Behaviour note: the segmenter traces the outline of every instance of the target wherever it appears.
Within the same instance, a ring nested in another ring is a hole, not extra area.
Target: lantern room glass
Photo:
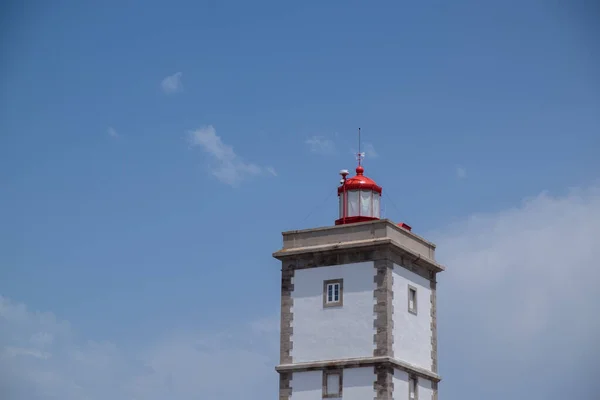
[[[372,209],[373,211],[372,204],[373,192],[369,190],[370,191],[361,190],[360,193],[360,216],[364,216],[371,217],[373,216]]]
[[[344,217],[344,204],[346,204],[346,217],[354,217],[361,216],[373,218],[379,218],[380,214],[380,194],[371,190],[350,190],[345,192],[346,196],[344,198],[344,193],[339,194],[339,218]]]
[[[378,193],[373,192],[373,217],[378,218],[380,218],[380,203],[381,195]]]
[[[359,214],[359,191],[355,190],[349,190],[351,191],[347,191],[347,198],[348,196],[347,205],[347,216],[349,217],[358,216]]]

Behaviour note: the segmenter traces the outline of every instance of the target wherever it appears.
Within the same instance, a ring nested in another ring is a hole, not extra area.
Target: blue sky
[[[270,255],[281,246],[280,231],[333,224],[337,211],[334,193],[340,168],[354,169],[358,127],[362,127],[366,173],[384,187],[384,216],[411,224],[415,232],[437,241],[440,261],[448,266],[439,283],[441,397],[448,399],[502,399],[524,389],[532,400],[585,396],[593,385],[585,374],[598,357],[590,350],[600,329],[593,307],[600,299],[596,289],[600,206],[600,57],[597,7],[582,0],[554,6],[538,0],[492,2],[466,0],[450,2],[365,2],[116,1],[10,2],[1,6],[0,169],[0,367],[0,387],[11,399],[132,398],[265,398],[277,395],[279,265]],[[226,385],[226,358],[252,370],[238,385]],[[463,390],[474,381],[472,394]]]

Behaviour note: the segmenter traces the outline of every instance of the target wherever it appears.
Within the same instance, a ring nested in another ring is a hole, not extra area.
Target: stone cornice
[[[423,378],[428,379],[436,383],[441,381],[441,377],[435,373],[391,357],[365,357],[361,358],[355,358],[309,362],[305,362],[286,364],[281,364],[276,367],[276,371],[280,373],[291,372],[299,372],[321,370],[335,368],[353,368],[375,366],[380,365],[389,366]]]
[[[434,261],[419,254],[389,238],[377,238],[372,239],[349,241],[332,244],[318,245],[303,247],[299,247],[288,249],[283,249],[273,253],[273,257],[279,260],[283,261],[309,254],[320,254],[336,252],[355,251],[371,247],[384,246],[389,246],[394,250],[406,256],[410,257],[412,262],[419,264],[436,273],[446,270],[444,266]]]
[[[313,246],[299,247],[288,249],[283,249],[273,253],[273,257],[280,260],[290,257],[307,253],[315,253],[339,250],[354,249],[372,246],[389,244],[393,241],[388,238],[378,238],[376,239],[371,239],[340,242],[332,244],[316,245]]]

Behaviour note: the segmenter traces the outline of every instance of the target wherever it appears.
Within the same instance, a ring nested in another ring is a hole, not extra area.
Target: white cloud
[[[139,354],[111,343],[78,339],[68,323],[56,319],[52,314],[32,312],[22,305],[0,296],[0,392],[6,400],[59,398],[66,400],[142,399],[149,400],[203,398],[248,398],[248,394],[256,394],[255,399],[275,396],[277,392],[277,375],[274,369],[277,359],[278,350],[272,344],[278,344],[278,332],[273,321],[267,318],[248,325],[234,325],[231,330],[219,332],[189,332],[174,334],[167,338],[150,344]],[[231,385],[232,367],[235,374],[237,384]]]
[[[50,353],[39,350],[35,348],[23,348],[7,346],[5,349],[6,353],[9,357],[26,356],[30,356],[35,358],[46,359],[52,356]]]
[[[120,136],[116,130],[113,127],[109,127],[107,130],[107,134],[111,137],[116,138],[120,137]]]
[[[472,398],[501,399],[511,397],[510,392],[536,393],[535,399],[561,398],[562,391],[572,398],[588,398],[592,380],[585,382],[586,371],[594,364],[598,367],[600,324],[597,308],[600,303],[600,292],[597,286],[600,281],[600,187],[574,190],[564,197],[553,197],[545,193],[523,202],[520,207],[493,214],[475,215],[462,222],[435,233],[433,237],[438,244],[438,259],[449,267],[439,278],[438,301],[442,374],[446,375],[446,389],[458,395],[462,387],[470,386]],[[489,387],[469,385],[473,380],[511,382],[511,385],[494,385],[492,396]]]
[[[460,166],[456,168],[456,176],[458,179],[462,179],[466,178],[467,174],[467,172],[465,168]]]
[[[47,332],[38,332],[31,336],[31,337],[30,341],[35,345],[39,347],[44,347],[44,346],[52,344],[54,340],[54,336],[51,334]]]
[[[216,132],[213,126],[208,126],[196,130],[190,133],[190,143],[194,146],[199,146],[206,152],[211,155],[213,162],[211,169],[211,173],[222,182],[232,186],[236,186],[245,179],[267,172],[275,176],[277,175],[274,169],[270,167],[266,169],[255,164],[246,162],[234,152],[233,148],[223,142]]]
[[[310,151],[317,154],[328,155],[335,154],[336,150],[333,141],[325,137],[321,136],[314,136],[304,141],[309,147]]]
[[[182,72],[177,72],[172,75],[166,77],[162,80],[161,85],[162,89],[166,94],[170,94],[182,91],[183,90],[182,79]]]
[[[272,167],[268,167],[267,166],[266,171],[269,173],[274,176],[278,176],[278,174],[274,168]]]
[[[371,143],[365,143],[364,145],[364,149],[361,151],[365,153],[365,157],[372,158],[376,158],[379,156],[374,147]]]

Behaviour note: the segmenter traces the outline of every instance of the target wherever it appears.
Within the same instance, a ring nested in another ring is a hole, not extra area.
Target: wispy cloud
[[[81,340],[68,322],[62,321],[49,312],[41,313],[28,310],[26,306],[0,296],[0,389],[4,400],[40,400],[50,398],[69,400],[89,399],[94,400],[113,399],[117,400],[136,399],[157,400],[168,399],[181,400],[199,396],[203,398],[249,398],[248,394],[256,394],[255,399],[277,396],[277,377],[273,367],[277,363],[278,324],[267,318],[243,325],[236,324],[224,331],[189,331],[174,333],[162,339],[148,341],[138,353],[110,342]],[[236,378],[236,385],[230,385],[231,360],[245,372]],[[42,343],[27,338],[37,337],[40,332],[53,332],[54,341],[42,340]]]
[[[110,127],[107,129],[107,133],[110,137],[115,138],[119,138],[120,136],[116,130],[112,127]]]
[[[267,167],[266,170],[267,172],[276,177],[277,175],[278,177],[278,174],[274,168],[272,167]]]
[[[465,179],[467,176],[467,172],[466,168],[459,166],[456,169],[456,177],[459,179]]]
[[[170,94],[182,91],[183,90],[182,79],[182,72],[177,72],[172,75],[166,77],[162,80],[161,85],[162,89],[166,94]]]
[[[379,156],[374,147],[371,143],[365,143],[364,145],[364,149],[361,151],[365,153],[365,157],[372,158],[376,158]]]
[[[24,348],[7,346],[5,348],[6,354],[10,357],[27,356],[42,359],[46,359],[52,356],[50,353],[34,348]]]
[[[224,143],[221,138],[217,135],[213,126],[206,126],[189,133],[190,143],[194,146],[199,146],[207,153],[211,156],[213,163],[211,167],[211,173],[222,182],[232,186],[236,186],[246,179],[267,172],[274,176],[278,175],[272,167],[264,168],[253,163],[246,162],[234,152],[233,147]]]
[[[328,155],[334,154],[336,151],[335,146],[333,141],[323,136],[313,136],[305,141],[308,146],[310,151],[317,154]]]
[[[456,397],[447,391],[457,394],[472,381],[474,371],[482,381],[495,377],[511,383],[510,388],[497,387],[490,393],[489,388],[470,386],[470,399],[484,398],[492,400],[509,398],[514,391],[530,393],[529,398],[542,399],[557,399],[563,397],[588,398],[593,380],[587,380],[588,372],[599,368],[600,349],[597,345],[600,334],[600,319],[595,317],[600,299],[597,283],[600,279],[598,261],[600,254],[600,187],[574,190],[564,197],[554,197],[545,193],[524,201],[520,207],[493,214],[475,215],[429,236],[436,240],[438,257],[449,269],[440,275],[439,326],[444,326],[444,333],[440,335],[440,346],[444,354],[440,360],[445,380],[444,388],[449,398]]]
[[[311,137],[305,140],[305,143],[312,153],[324,155],[332,155],[337,153],[338,149],[342,147],[346,148],[346,145],[350,145],[348,141],[343,139],[336,131],[333,135],[335,141],[325,136],[317,135]],[[363,153],[365,157],[372,159],[379,157],[379,156],[372,143],[366,142],[361,145],[361,153]],[[357,157],[358,150],[348,146],[347,148],[349,152],[353,157]],[[338,144],[342,141],[342,145]]]

